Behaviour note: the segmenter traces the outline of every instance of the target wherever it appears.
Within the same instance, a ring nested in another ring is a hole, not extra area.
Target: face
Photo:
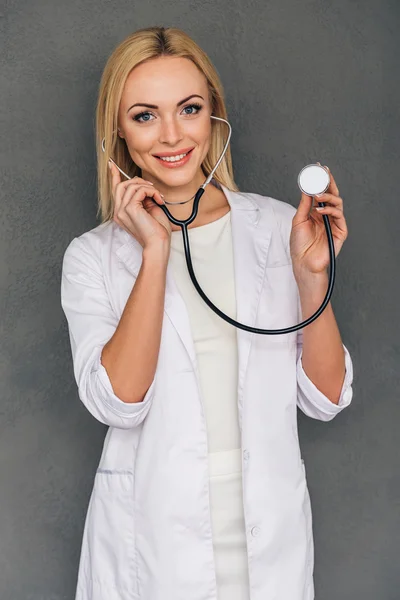
[[[125,84],[120,104],[118,118],[120,134],[125,140],[132,160],[141,168],[143,178],[159,183],[166,187],[184,186],[198,180],[202,183],[205,178],[201,170],[201,165],[208,152],[211,138],[211,110],[207,80],[190,59],[163,56],[142,64],[132,70]]]

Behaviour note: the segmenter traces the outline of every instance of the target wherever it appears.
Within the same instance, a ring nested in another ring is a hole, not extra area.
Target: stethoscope
[[[286,328],[270,330],[248,326],[235,320],[224,313],[208,298],[197,281],[194,271],[191,256],[188,231],[188,225],[193,222],[198,213],[199,202],[208,184],[212,179],[226,152],[230,141],[232,130],[230,123],[225,119],[211,115],[211,118],[225,123],[229,129],[228,137],[220,157],[206,180],[197,191],[194,197],[192,213],[186,220],[178,220],[173,216],[165,205],[158,205],[164,212],[171,222],[181,227],[185,254],[188,271],[193,285],[203,300],[218,316],[237,328],[253,333],[260,334],[275,335],[288,334],[301,329],[315,321],[322,313],[328,304],[332,295],[335,279],[336,263],[333,239],[328,216],[323,214],[323,219],[327,235],[329,251],[330,264],[328,288],[324,299],[318,310],[306,320],[296,325]],[[314,197],[325,192],[330,184],[330,177],[328,171],[318,164],[309,164],[300,171],[297,182],[301,191],[307,195]],[[132,179],[110,157],[109,159],[127,179]],[[102,141],[102,149],[105,153],[105,137]],[[167,202],[167,204],[182,204],[189,201],[175,203]],[[325,202],[318,202],[319,206],[324,207]]]

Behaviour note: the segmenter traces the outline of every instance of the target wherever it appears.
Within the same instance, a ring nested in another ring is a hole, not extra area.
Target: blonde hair
[[[191,60],[204,75],[208,84],[212,114],[227,120],[227,115],[222,84],[215,68],[206,54],[187,34],[176,28],[152,27],[136,31],[122,42],[114,51],[105,65],[100,84],[96,113],[96,137],[98,192],[98,213],[103,223],[113,218],[113,200],[107,159],[111,157],[130,177],[141,176],[141,170],[131,159],[125,141],[116,134],[119,105],[126,79],[133,68],[145,61],[164,56],[183,57]],[[209,175],[222,152],[227,133],[226,125],[213,119],[210,148],[201,166],[205,176]],[[229,148],[214,175],[215,180],[234,191],[238,190],[234,180],[231,153]],[[105,138],[105,153],[102,149],[102,138]]]

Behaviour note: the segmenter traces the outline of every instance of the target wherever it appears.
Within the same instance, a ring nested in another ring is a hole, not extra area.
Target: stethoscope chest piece
[[[328,188],[330,184],[330,177],[327,169],[317,164],[311,164],[304,167],[300,172],[298,176],[298,185],[301,191],[306,195],[313,196],[324,193]]]

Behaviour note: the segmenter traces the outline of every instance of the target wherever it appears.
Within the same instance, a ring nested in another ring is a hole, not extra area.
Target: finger
[[[163,197],[159,191],[153,187],[148,186],[144,185],[141,185],[134,188],[133,186],[127,189],[124,195],[123,200],[123,207],[125,208],[130,202],[134,202],[136,204],[141,204],[144,206],[146,199],[154,199],[158,205],[164,205],[165,203]],[[137,193],[143,191],[143,195],[142,193]]]
[[[108,166],[110,170],[111,176],[111,186],[113,194],[115,194],[116,189],[117,185],[121,182],[121,175],[120,173],[113,163],[109,160],[108,162]]]
[[[122,180],[122,176],[120,172],[114,163],[110,159],[108,163],[112,178],[112,191],[115,196],[117,189],[117,185],[123,189],[130,185],[135,184],[140,184],[145,183],[145,184],[153,186],[153,183],[140,177],[136,176],[132,178]]]
[[[328,188],[328,191],[334,195],[337,196],[339,196],[339,190],[337,186],[336,182],[330,170],[327,166],[324,167],[328,170],[330,178],[330,184]]]
[[[113,220],[122,226],[120,222],[116,216],[118,213],[121,200],[121,196],[118,192],[122,183],[121,178],[121,174],[115,166],[110,160],[108,163],[111,175],[111,183],[113,206]]]
[[[121,209],[124,197],[128,190],[135,192],[134,191],[141,185],[147,185],[150,187],[154,187],[153,184],[139,177],[135,177],[126,181],[121,181],[117,185],[114,192],[114,208],[116,213]]]
[[[114,193],[115,193],[115,195],[119,194],[122,196],[127,188],[131,186],[146,185],[154,186],[153,185],[150,181],[149,183],[148,181],[138,177],[134,177],[134,178],[127,180],[121,181],[118,183]]]
[[[161,206],[160,205],[160,203],[156,200],[158,199],[151,198],[148,196],[144,199],[143,203],[143,207],[148,211],[149,211],[155,207]],[[165,204],[164,202],[161,204]]]
[[[346,220],[344,216],[343,211],[334,207],[330,207],[318,207],[314,209],[321,215],[327,215],[333,217],[336,226],[345,233],[347,233],[347,227]]]
[[[111,184],[113,200],[113,218],[117,223],[121,225],[121,224],[116,216],[119,212],[124,190],[125,190],[127,183],[133,183],[134,179],[126,181],[127,180],[122,181],[120,172],[114,164],[110,160],[108,164],[109,165],[111,176]]]
[[[150,186],[142,186],[135,188],[132,186],[125,191],[119,211],[120,217],[127,213],[130,214],[140,206],[144,207],[144,202],[146,198],[153,198],[158,204],[163,205],[165,203],[161,196],[160,192]]]
[[[309,214],[313,203],[313,197],[302,193],[298,208],[296,213],[293,219],[293,225],[297,225],[305,221],[309,218]]]
[[[337,196],[333,194],[327,193],[322,193],[324,194],[316,195],[315,197],[315,201],[316,203],[321,202],[323,202],[333,206],[341,208],[343,211],[343,199],[339,196]]]

